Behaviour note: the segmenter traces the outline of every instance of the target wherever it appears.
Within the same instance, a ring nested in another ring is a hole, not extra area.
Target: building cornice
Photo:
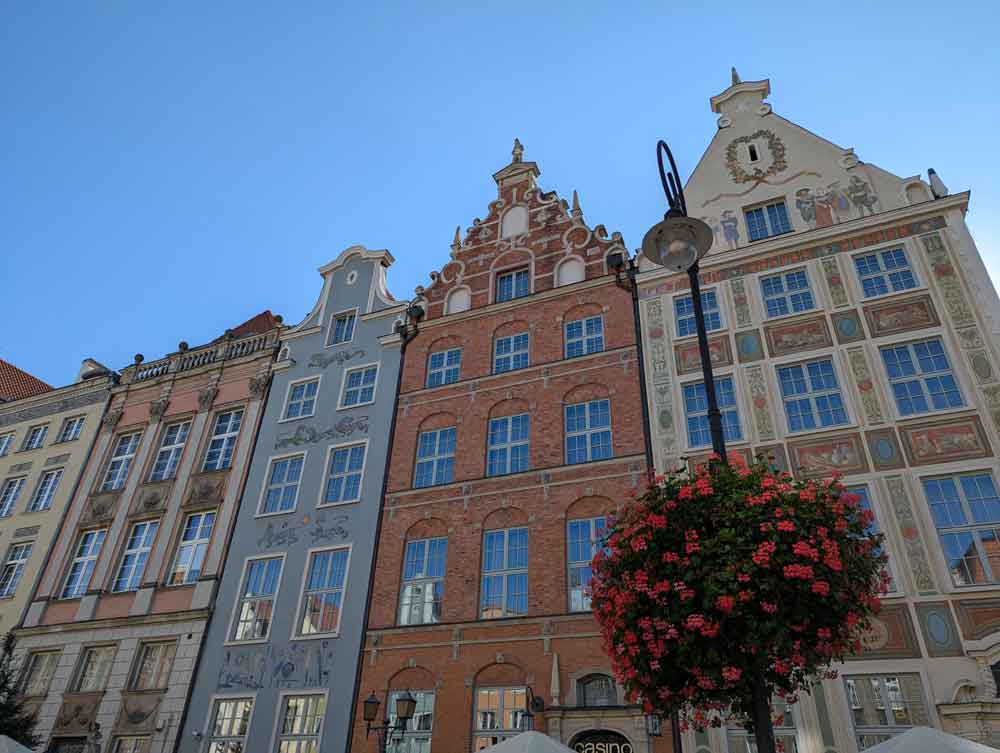
[[[133,629],[143,626],[151,626],[182,622],[207,620],[210,614],[210,609],[198,609],[148,615],[132,615],[125,617],[108,618],[66,623],[60,623],[18,628],[16,632],[19,638],[52,634],[63,634],[72,630],[107,630],[121,628]]]

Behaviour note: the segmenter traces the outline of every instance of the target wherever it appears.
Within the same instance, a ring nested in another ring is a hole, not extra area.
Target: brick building
[[[417,716],[399,751],[472,752],[514,733],[531,694],[545,707],[534,712],[535,728],[573,745],[597,738],[628,742],[634,751],[650,751],[642,713],[626,704],[613,679],[583,592],[589,562],[605,516],[631,493],[644,487],[647,474],[631,294],[617,286],[605,263],[609,253],[625,251],[621,236],[586,224],[575,193],[571,204],[537,187],[538,166],[522,160],[522,147],[516,142],[511,163],[494,175],[498,192],[484,220],[476,219],[463,240],[457,230],[450,260],[417,295],[427,314],[406,352],[363,659],[360,697],[375,691],[383,701],[406,688],[418,696]],[[359,705],[352,750],[374,750],[374,739],[366,740]]]

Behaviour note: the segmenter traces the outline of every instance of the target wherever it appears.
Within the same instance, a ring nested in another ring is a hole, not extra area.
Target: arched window
[[[610,676],[602,674],[592,674],[586,676],[578,681],[577,692],[577,705],[586,707],[609,706],[617,704],[617,694],[614,682]]]

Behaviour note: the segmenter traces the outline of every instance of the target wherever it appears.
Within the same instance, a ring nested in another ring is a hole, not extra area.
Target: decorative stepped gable
[[[535,162],[523,162],[523,146],[515,139],[511,163],[493,175],[497,184],[498,198],[490,203],[486,219],[476,218],[463,239],[458,227],[451,248],[451,259],[440,272],[432,272],[430,287],[416,287],[415,293],[425,309],[427,320],[485,306],[494,302],[494,280],[498,273],[528,267],[532,292],[539,293],[558,286],[607,275],[605,259],[609,253],[626,251],[620,232],[608,233],[603,225],[587,226],[575,190],[571,205],[554,192],[544,192],[536,185],[540,172]]]

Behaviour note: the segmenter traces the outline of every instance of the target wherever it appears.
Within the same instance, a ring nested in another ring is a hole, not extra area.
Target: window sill
[[[360,497],[359,499],[334,502],[321,502],[316,504],[316,509],[320,510],[357,504],[361,502]]]
[[[296,421],[315,417],[316,413],[305,415],[301,415],[299,416],[282,418],[275,422],[279,424],[290,423]]]
[[[796,231],[794,227],[788,230],[780,232],[768,234],[768,235],[753,239],[749,239],[749,233],[747,243],[750,244],[758,243],[784,236],[793,235]]]
[[[292,641],[313,640],[322,639],[335,639],[340,637],[339,629],[338,631],[329,633],[323,633],[305,636],[296,635],[292,635],[289,640]]]
[[[818,435],[822,436],[843,431],[854,430],[861,428],[857,422],[849,421],[850,422],[829,426],[802,429],[794,431],[786,430],[785,439],[796,439],[808,436]]]
[[[57,439],[52,442],[51,445],[56,445],[67,444],[78,441],[79,437],[67,439]]]
[[[672,339],[676,343],[680,343],[690,341],[696,341],[697,337],[697,333],[693,333],[688,335],[677,335]],[[718,334],[728,334],[729,330],[725,325],[716,329],[706,331],[706,335],[710,338]]]
[[[341,405],[337,407],[336,411],[343,411],[352,410],[358,408],[364,407],[375,404],[376,400],[374,397],[372,400],[366,402],[349,405]]]
[[[265,519],[293,513],[297,511],[297,505],[289,510],[270,512],[256,512],[253,517],[256,519]]]
[[[325,344],[324,347],[326,349],[331,348],[335,348],[340,346],[349,345],[353,344],[353,337],[349,340],[341,341],[334,343]]]
[[[813,308],[801,311],[773,316],[766,316],[766,317],[763,323],[765,326],[772,323],[785,322],[800,317],[811,315],[822,314],[823,310],[815,306]]]
[[[964,405],[959,407],[942,409],[913,414],[908,414],[904,416],[896,414],[894,418],[900,428],[904,428],[911,423],[918,422],[929,419],[935,419],[939,417],[974,412],[977,416],[980,413],[971,406]]]
[[[235,647],[247,645],[255,645],[264,644],[269,641],[269,637],[265,637],[263,638],[248,640],[230,640],[224,641],[223,645]]]
[[[47,512],[51,510],[51,504],[49,506],[42,508],[34,510],[30,510],[26,509],[22,514],[28,515],[32,514],[43,513]]]

